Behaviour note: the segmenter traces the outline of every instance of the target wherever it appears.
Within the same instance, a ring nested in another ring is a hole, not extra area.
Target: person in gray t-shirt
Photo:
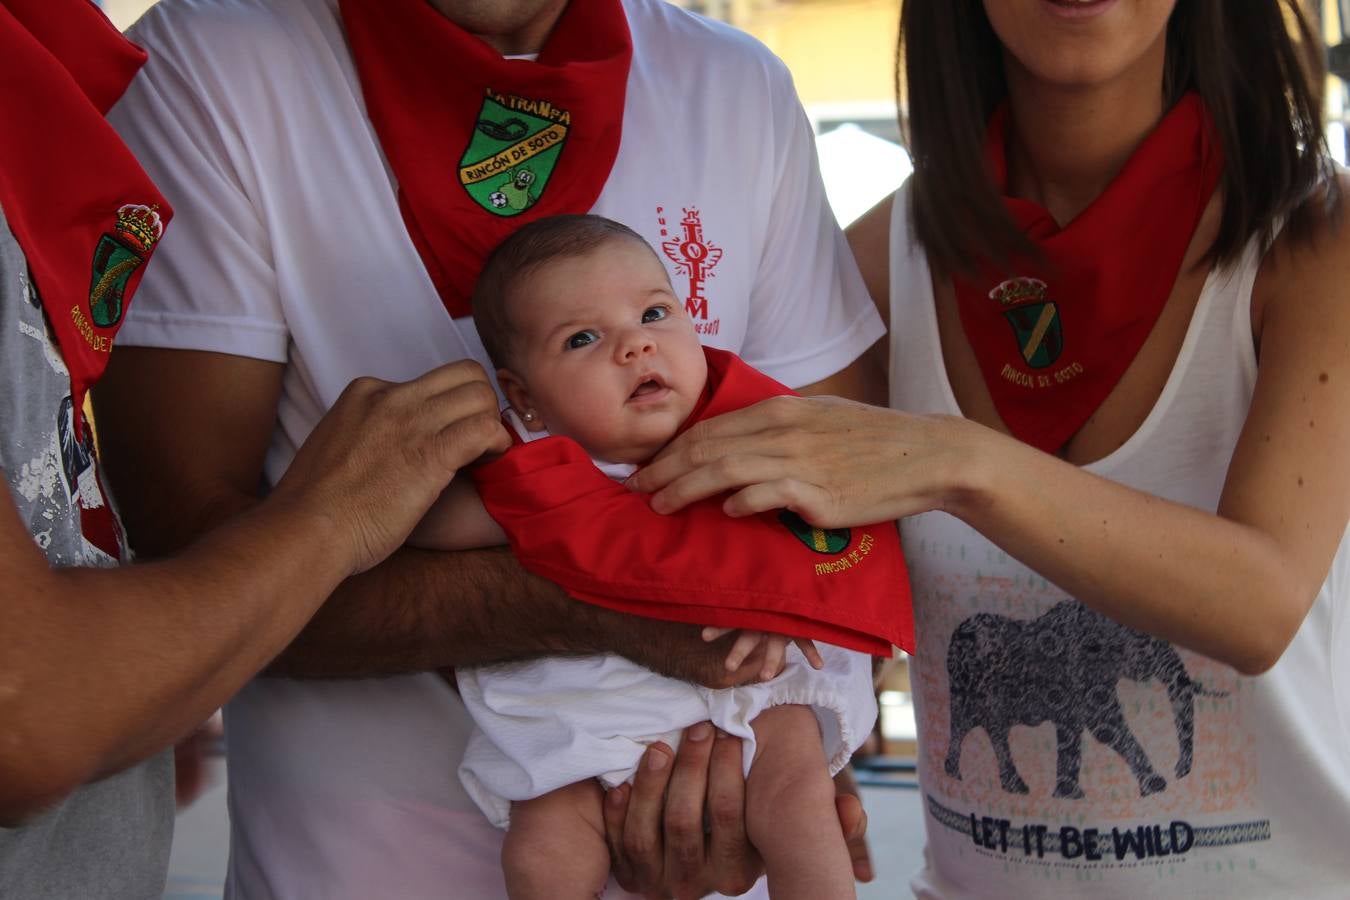
[[[378,563],[396,549],[461,466],[510,444],[484,371],[472,362],[452,364],[401,385],[358,379],[309,435],[290,470],[268,497],[174,558],[131,567],[111,498],[105,493],[80,397],[103,365],[137,270],[162,232],[157,205],[123,205],[106,235],[82,225],[100,187],[125,175],[139,192],[158,194],[101,116],[101,105],[82,81],[110,46],[126,60],[128,46],[85,0],[46,0],[39,4],[0,3],[0,82],[25,86],[0,98],[0,313],[0,476],[8,491],[0,490],[0,896],[7,898],[153,898],[163,891],[173,814],[170,748],[283,649],[340,582]],[[41,39],[54,33],[65,51],[75,45],[79,64],[67,70]],[[73,172],[70,160],[92,146],[94,164]]]

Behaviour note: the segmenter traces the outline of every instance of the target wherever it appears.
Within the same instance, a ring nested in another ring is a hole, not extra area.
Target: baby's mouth
[[[644,378],[630,394],[630,399],[635,399],[657,393],[666,387],[659,378],[655,376]]]

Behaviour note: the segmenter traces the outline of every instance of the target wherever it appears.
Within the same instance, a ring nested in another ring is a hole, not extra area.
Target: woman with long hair
[[[786,506],[821,528],[899,517],[913,584],[918,650],[912,664],[928,851],[914,890],[933,897],[1345,896],[1344,834],[1350,833],[1350,608],[1350,558],[1344,540],[1350,508],[1350,245],[1337,225],[1342,182],[1327,158],[1317,104],[1320,48],[1293,2],[1261,0],[904,0],[900,49],[914,177],[853,229],[853,247],[890,326],[890,410],[830,400],[782,398],[695,427],[634,480],[663,512],[727,490],[730,515]]]

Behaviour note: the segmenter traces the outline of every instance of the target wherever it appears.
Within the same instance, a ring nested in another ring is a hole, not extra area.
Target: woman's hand
[[[743,516],[785,507],[818,527],[843,527],[888,520],[944,507],[975,473],[973,443],[984,428],[957,417],[917,416],[834,398],[784,397],[778,397],[694,425],[627,481],[632,489],[653,494],[652,508],[667,514],[700,499],[735,490],[723,507],[731,516]]]

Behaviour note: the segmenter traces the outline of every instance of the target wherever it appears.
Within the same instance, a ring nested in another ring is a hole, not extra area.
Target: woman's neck
[[[1039,202],[1062,226],[1072,220],[1099,196],[1165,112],[1162,85],[1162,57],[1160,46],[1155,66],[1138,66],[1139,71],[1127,73],[1105,85],[1063,87],[1039,81],[1015,64],[1008,67],[1010,122],[1007,140],[1008,190],[1011,195]]]

